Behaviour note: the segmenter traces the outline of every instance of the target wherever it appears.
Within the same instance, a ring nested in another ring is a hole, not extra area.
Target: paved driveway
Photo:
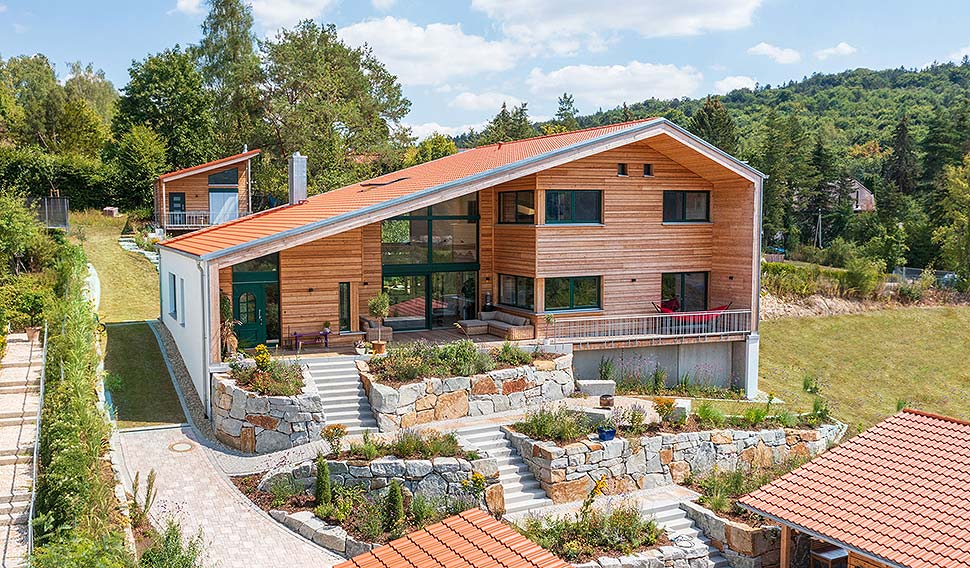
[[[301,538],[273,520],[257,508],[235,488],[216,463],[214,456],[216,450],[205,447],[197,441],[189,426],[123,431],[115,433],[129,487],[135,472],[140,472],[142,488],[151,468],[156,471],[158,496],[151,513],[157,525],[163,525],[166,517],[180,521],[184,535],[196,534],[201,529],[209,554],[207,566],[261,568],[285,566],[289,568],[320,568],[333,566],[344,559]]]

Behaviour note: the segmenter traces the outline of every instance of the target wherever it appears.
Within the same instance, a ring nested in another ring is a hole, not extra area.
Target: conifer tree
[[[580,127],[575,117],[578,115],[578,110],[575,105],[573,96],[568,93],[564,93],[558,100],[558,109],[555,115],[555,120],[568,131],[575,130]]]
[[[884,177],[893,184],[905,195],[911,195],[916,191],[917,169],[917,163],[909,130],[909,116],[904,114],[896,126],[893,137],[892,153],[886,166]]]
[[[688,125],[688,130],[720,149],[732,155],[737,153],[739,140],[738,134],[734,122],[719,98],[708,96],[705,101],[703,107],[693,114]]]

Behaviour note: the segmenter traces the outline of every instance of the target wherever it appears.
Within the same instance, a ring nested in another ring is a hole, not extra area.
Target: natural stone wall
[[[734,568],[757,568],[777,566],[780,560],[780,526],[768,525],[756,528],[719,517],[712,511],[692,502],[681,502],[680,507],[710,541],[711,545],[718,549]]]
[[[342,527],[330,525],[317,517],[312,511],[302,511],[291,513],[280,510],[272,510],[268,513],[274,519],[290,529],[318,545],[341,554],[349,558],[365,553],[379,546],[360,541],[349,535]]]
[[[690,542],[684,542],[682,546],[664,546],[631,555],[616,557],[602,557],[589,562],[572,565],[576,568],[713,568],[714,564],[709,557],[709,549],[704,543],[692,538]]]
[[[712,472],[715,467],[723,471],[781,463],[790,456],[814,456],[826,449],[829,443],[835,443],[845,430],[840,425],[824,425],[816,430],[774,429],[760,431],[720,430],[649,436],[629,440],[619,436],[609,441],[600,441],[592,434],[589,439],[559,447],[553,442],[537,441],[503,426],[503,431],[537,478],[549,497],[557,503],[579,500],[585,497],[595,481],[605,476],[608,480],[606,493],[615,494],[673,483],[683,483],[690,475],[703,476]]]
[[[325,422],[322,402],[313,382],[305,379],[303,393],[295,396],[264,396],[249,391],[240,386],[226,374],[214,374],[212,384],[213,409],[212,422],[217,439],[228,446],[244,452],[263,454],[286,449],[320,439],[320,434]]]
[[[432,378],[394,388],[377,382],[364,361],[357,361],[358,369],[381,432],[392,431],[434,421],[455,419],[467,416],[482,416],[563,399],[575,391],[572,369],[572,354],[565,354],[553,360],[536,360],[532,365],[491,371],[487,373],[470,377]]]

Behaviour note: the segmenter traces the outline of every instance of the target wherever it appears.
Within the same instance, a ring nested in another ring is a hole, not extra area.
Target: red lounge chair
[[[690,312],[676,315],[672,318],[678,321],[683,321],[689,323],[704,323],[715,320],[721,316],[723,312],[730,308],[732,303],[715,307],[705,312],[695,313]]]

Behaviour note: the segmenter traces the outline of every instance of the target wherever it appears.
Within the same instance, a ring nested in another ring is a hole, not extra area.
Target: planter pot
[[[367,350],[366,347],[355,347],[355,352],[359,355],[365,355]]]
[[[599,399],[600,406],[606,408],[612,408],[614,405],[614,395],[601,395]]]
[[[25,332],[27,336],[28,341],[34,342],[38,340],[41,332],[41,327],[26,327]]]
[[[373,348],[373,352],[376,356],[376,354],[382,354],[386,352],[386,341],[372,341]]]
[[[598,440],[603,441],[609,441],[614,439],[616,434],[616,429],[599,426],[597,429]]]

